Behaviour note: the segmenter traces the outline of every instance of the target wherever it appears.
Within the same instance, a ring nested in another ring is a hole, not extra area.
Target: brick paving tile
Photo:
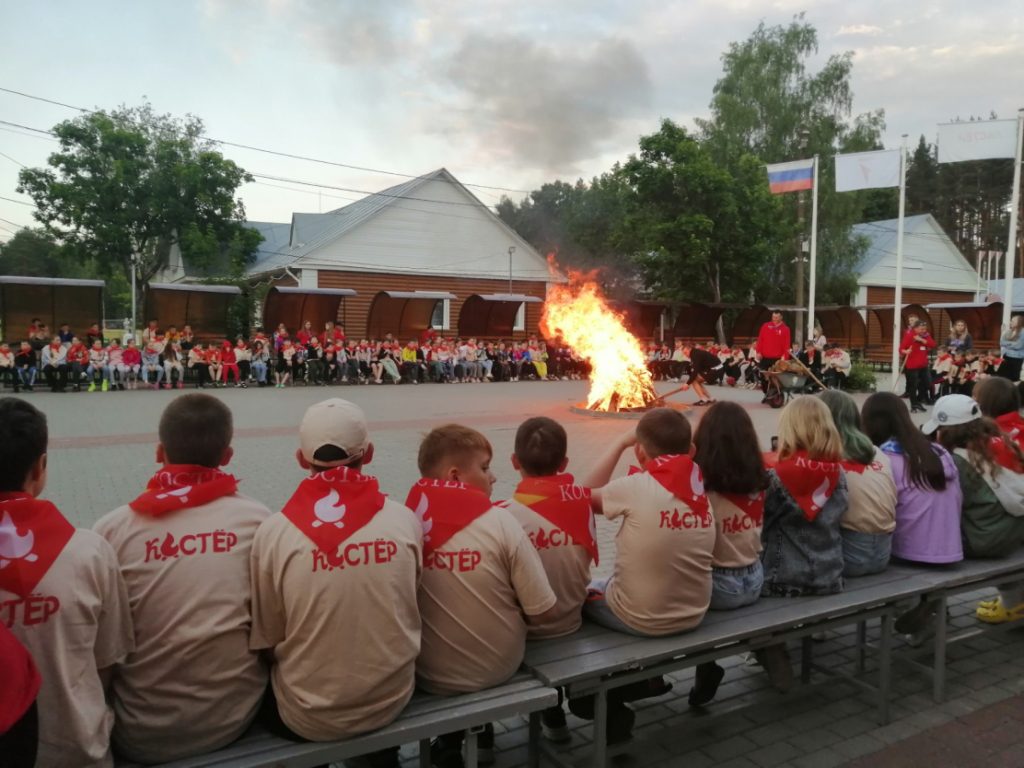
[[[842,765],[847,762],[847,758],[843,755],[830,748],[825,748],[795,759],[791,764],[797,768],[835,768]]]
[[[958,718],[950,723],[928,729],[851,763],[847,768],[884,768],[900,766],[926,765],[932,757],[939,761],[931,765],[946,765],[968,768],[996,765],[1000,763],[1019,767],[1024,761],[1024,696],[1015,696]]]
[[[749,758],[762,768],[773,768],[790,764],[792,760],[802,755],[801,751],[787,742],[781,741],[769,745],[760,747],[748,754]]]

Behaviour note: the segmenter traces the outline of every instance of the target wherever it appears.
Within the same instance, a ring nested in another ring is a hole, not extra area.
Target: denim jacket
[[[839,523],[848,506],[848,493],[845,472],[841,471],[838,485],[813,522],[809,522],[798,505],[783,485],[774,471],[769,472],[770,482],[765,501],[762,535],[763,550],[761,556],[764,572],[763,596],[791,596],[838,593],[843,589],[843,567],[842,542]]]

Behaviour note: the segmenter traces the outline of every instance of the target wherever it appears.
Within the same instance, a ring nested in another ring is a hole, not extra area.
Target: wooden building
[[[927,305],[974,302],[979,281],[975,268],[967,261],[931,214],[904,217],[902,317],[913,314],[928,321],[932,335],[942,343],[947,339],[951,317],[939,308],[926,309]],[[868,248],[858,267],[858,291],[852,303],[861,312],[866,325],[865,351],[872,357],[887,361],[891,353],[893,313],[895,290],[898,219],[891,219],[854,225],[854,233],[867,239]]]
[[[537,332],[548,282],[562,280],[549,269],[548,262],[444,168],[395,186],[338,209],[322,214],[295,213],[288,223],[248,222],[266,238],[248,274],[256,281],[268,280],[275,286],[353,291],[340,297],[337,318],[350,337],[380,337],[389,332],[401,339],[416,338],[429,326],[444,334],[496,338],[522,338]],[[290,317],[280,320],[293,328],[309,317]],[[280,306],[299,307],[295,301]]]

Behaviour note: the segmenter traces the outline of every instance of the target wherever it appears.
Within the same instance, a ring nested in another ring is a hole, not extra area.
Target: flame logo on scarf
[[[0,568],[6,567],[12,560],[24,559],[29,562],[35,562],[39,557],[32,552],[34,546],[34,533],[30,530],[23,536],[19,535],[16,527],[9,513],[5,512],[3,518],[0,522]]]
[[[331,488],[328,495],[318,500],[314,506],[314,514],[318,520],[312,521],[312,526],[315,528],[325,524],[332,524],[338,528],[343,528],[344,524],[342,520],[346,513],[346,504],[339,504],[340,499],[340,495],[337,490]]]
[[[424,541],[430,541],[429,533],[433,526],[433,521],[427,515],[429,504],[426,494],[422,494],[420,499],[414,512],[422,527]]]

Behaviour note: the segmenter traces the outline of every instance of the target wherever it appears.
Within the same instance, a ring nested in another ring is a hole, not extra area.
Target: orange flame
[[[626,329],[622,316],[611,308],[597,283],[587,275],[569,270],[569,284],[550,284],[541,320],[541,329],[550,338],[558,337],[591,364],[591,387],[587,401],[588,408],[605,411],[648,406],[655,396],[651,374],[647,368],[645,355],[640,341]]]

